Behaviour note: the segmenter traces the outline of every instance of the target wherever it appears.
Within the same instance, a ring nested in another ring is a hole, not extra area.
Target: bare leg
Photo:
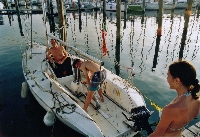
[[[83,109],[87,112],[87,109],[91,101],[94,94],[95,93],[89,90],[88,91],[87,95]]]
[[[104,102],[104,98],[102,93],[102,89],[100,88],[98,91],[98,93],[100,97],[101,102]]]

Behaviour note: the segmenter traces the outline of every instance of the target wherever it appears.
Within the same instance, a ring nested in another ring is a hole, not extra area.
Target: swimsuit
[[[184,128],[186,127],[178,128],[174,128],[168,127],[169,129],[173,131],[178,131],[186,129]]]
[[[67,75],[68,77],[68,75],[72,75],[73,74],[71,62],[71,58],[69,57],[68,56],[62,64],[55,63],[56,66],[57,67],[52,69],[54,70],[56,74],[61,73],[65,71],[66,71]]]
[[[173,131],[178,131],[186,129],[185,128],[185,126],[181,128],[171,128],[170,126],[167,128]],[[182,96],[183,96],[187,97],[191,95],[191,92],[187,92],[177,97],[178,98]],[[161,117],[162,114],[162,110],[159,112]]]
[[[99,85],[105,80],[106,76],[106,71],[104,70],[100,71],[102,72],[99,71],[95,72],[90,83],[89,90],[95,92],[97,90],[99,90],[100,86]],[[100,75],[101,73],[101,77]]]

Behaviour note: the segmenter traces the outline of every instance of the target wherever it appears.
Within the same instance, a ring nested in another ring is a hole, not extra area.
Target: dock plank
[[[197,123],[189,127],[182,132],[182,137],[200,137],[200,122],[197,122]]]
[[[198,126],[193,125],[188,128],[190,131],[191,131],[197,136],[200,131],[200,128],[196,127]]]
[[[200,128],[200,122],[197,122],[195,125]]]
[[[186,129],[182,132],[182,137],[194,137],[195,136],[190,130]]]

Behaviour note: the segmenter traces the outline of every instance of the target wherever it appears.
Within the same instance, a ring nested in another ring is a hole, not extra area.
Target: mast
[[[64,17],[64,5],[62,0],[56,0],[57,4],[58,15],[59,19],[59,23],[60,33],[60,37],[59,35],[60,39],[62,39],[64,41],[66,41],[66,29]]]

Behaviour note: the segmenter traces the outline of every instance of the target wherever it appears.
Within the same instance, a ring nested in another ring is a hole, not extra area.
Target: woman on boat
[[[172,100],[170,104],[167,105],[163,108],[161,117],[159,122],[155,130],[152,134],[149,135],[149,137],[173,137],[171,136],[181,137],[182,135],[182,131],[187,124],[196,117],[198,116],[200,108],[200,100],[198,95],[197,97],[197,93],[198,93],[200,89],[200,85],[198,79],[196,79],[196,71],[193,65],[186,61],[177,61],[173,63],[169,66],[169,67],[167,75],[167,80],[171,89],[175,89],[177,93],[177,97],[176,97]]]

